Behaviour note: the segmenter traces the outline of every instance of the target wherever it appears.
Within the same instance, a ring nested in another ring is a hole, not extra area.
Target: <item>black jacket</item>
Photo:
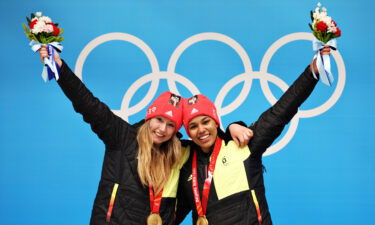
[[[254,131],[254,135],[246,148],[238,148],[233,141],[222,136],[222,132],[218,134],[223,138],[222,146],[216,164],[213,180],[210,191],[206,215],[210,225],[238,225],[242,224],[251,225],[260,225],[259,221],[264,225],[270,225],[272,222],[265,195],[265,190],[263,178],[263,174],[262,155],[266,150],[280,134],[285,126],[293,117],[297,112],[299,107],[307,98],[311,93],[317,82],[312,76],[313,75],[308,67],[275,104],[261,115],[257,121],[249,127]],[[196,145],[191,142],[184,143],[190,152],[190,157],[181,170],[178,193],[178,203],[176,217],[176,224],[181,223],[189,211],[193,210],[193,220],[195,225],[197,219],[197,215],[192,188],[191,180],[192,168],[192,154],[193,150],[197,150],[197,162],[198,180],[200,192],[202,194],[203,185],[206,175],[211,153],[206,154]]]
[[[148,188],[143,186],[140,181],[137,171],[137,158],[138,146],[136,138],[137,128],[140,124],[131,125],[113,113],[107,106],[94,96],[76,76],[64,62],[61,68],[60,78],[58,83],[66,95],[71,101],[76,112],[82,114],[84,121],[90,124],[92,129],[105,144],[105,153],[100,181],[92,212],[90,224],[95,225],[113,224],[114,225],[146,224],[146,219],[150,212],[149,195]],[[164,189],[161,203],[160,212],[164,225],[173,224],[174,220],[176,196],[178,181],[179,169],[174,169],[171,176]],[[109,222],[106,222],[111,196],[115,186],[119,185],[114,199],[114,203]]]

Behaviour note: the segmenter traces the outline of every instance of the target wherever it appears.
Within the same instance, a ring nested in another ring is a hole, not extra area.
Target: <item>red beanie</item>
[[[199,94],[187,99],[184,99],[183,106],[183,121],[185,129],[188,135],[190,136],[189,132],[188,131],[188,127],[189,123],[194,117],[203,115],[208,116],[214,120],[217,124],[219,126],[220,126],[220,122],[219,117],[218,117],[216,108],[213,102],[212,102],[205,96],[201,94]]]
[[[161,116],[169,119],[173,121],[175,125],[175,132],[176,134],[181,127],[182,125],[182,102],[183,98],[168,91],[163,93],[158,97],[157,97],[147,110],[145,120],[147,120],[157,116]]]

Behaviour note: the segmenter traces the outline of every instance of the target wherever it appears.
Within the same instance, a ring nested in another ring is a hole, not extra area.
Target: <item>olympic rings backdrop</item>
[[[16,0],[0,2],[4,17],[1,21],[1,86],[0,199],[1,224],[70,224],[88,224],[99,180],[104,152],[104,145],[76,113],[55,81],[44,83],[41,77],[42,65],[37,54],[31,51],[21,25],[32,12],[41,11],[65,28],[62,57],[95,95],[108,105],[118,115],[132,123],[144,118],[146,108],[156,96],[168,89],[185,97],[200,93],[207,95],[216,104],[224,129],[231,122],[241,120],[249,124],[257,120],[260,114],[273,104],[309,64],[314,54],[311,44],[312,36],[307,25],[310,21],[309,11],[314,9],[317,2],[292,0],[280,1],[230,1],[218,0],[199,1],[145,0],[71,1]],[[370,14],[375,10],[375,3],[363,0],[326,0],[323,4],[342,30],[342,36],[338,40],[338,51],[332,52],[331,61],[335,82],[331,88],[319,82],[315,90],[280,136],[264,155],[263,162],[266,168],[265,181],[270,210],[275,224],[315,225],[320,224],[371,224],[375,207],[375,156],[373,141],[375,84],[374,73],[374,33]],[[188,217],[183,224],[192,224]]]

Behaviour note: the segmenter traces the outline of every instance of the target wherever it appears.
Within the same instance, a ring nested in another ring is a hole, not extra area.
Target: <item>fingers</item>
[[[310,70],[314,72],[316,75],[319,72],[316,64],[316,58],[312,60],[310,66]],[[330,55],[331,51],[331,47],[327,45],[325,46],[324,47],[324,48],[320,50],[320,54],[323,55]]]
[[[252,130],[247,128],[245,132],[243,133],[240,144],[240,147],[244,147],[247,146],[249,142],[253,136],[253,134]]]
[[[238,146],[240,147],[244,147],[245,138],[244,140],[245,136],[244,134],[241,135],[239,135],[238,138],[239,142]]]
[[[237,137],[237,141],[238,143],[236,144],[240,147],[244,147],[247,146],[249,142],[253,136],[253,134],[252,130],[251,130],[247,128],[245,128],[243,133]]]
[[[48,57],[48,51],[47,46],[43,45],[42,46],[39,50],[39,53],[41,62],[44,62],[44,58],[47,57]]]
[[[44,58],[49,57],[48,49],[47,45],[42,45],[40,49],[39,50],[40,60],[43,64],[44,62]],[[58,64],[61,68],[62,65],[62,62],[60,57],[57,51],[54,51],[54,59]]]
[[[247,131],[247,135],[251,138],[252,138],[254,134],[252,130],[248,128]]]
[[[249,142],[253,136],[253,131],[250,129],[246,127],[242,126],[238,124],[231,124],[229,127],[230,132],[233,140],[236,144],[239,147],[243,147],[247,146]]]
[[[321,54],[324,55],[329,55],[331,50],[330,46],[325,46],[324,48],[320,50]]]

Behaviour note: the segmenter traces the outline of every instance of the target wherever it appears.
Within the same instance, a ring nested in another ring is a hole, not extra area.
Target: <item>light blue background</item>
[[[104,148],[103,144],[75,112],[55,82],[44,83],[40,76],[42,66],[37,55],[31,51],[21,25],[31,12],[41,11],[59,23],[65,29],[62,56],[73,70],[80,52],[93,39],[103,34],[114,32],[129,33],[141,39],[151,47],[159,62],[160,69],[165,72],[170,55],[181,42],[193,35],[204,32],[217,32],[231,37],[243,46],[251,60],[254,71],[258,71],[262,57],[270,45],[283,36],[297,32],[309,32],[309,11],[315,8],[316,1],[288,0],[284,1],[218,0],[153,1],[137,0],[80,1],[2,0],[0,4],[2,11],[1,27],[0,138],[0,224],[36,224],[73,225],[88,224],[101,170]],[[342,30],[342,37],[338,39],[340,53],[344,60],[347,73],[345,88],[338,102],[324,114],[310,118],[301,119],[295,136],[286,147],[277,153],[263,158],[266,168],[265,179],[268,200],[274,223],[278,225],[371,224],[374,217],[375,203],[374,149],[373,142],[375,82],[374,75],[374,35],[373,16],[375,2],[366,0],[325,0],[323,4]],[[151,72],[149,63],[143,52],[127,42],[113,41],[99,46],[88,57],[83,70],[83,80],[93,92],[113,109],[119,109],[124,94],[128,87],[140,77]],[[202,92],[214,100],[222,86],[231,78],[243,72],[243,66],[237,54],[226,45],[212,40],[195,44],[183,54],[176,67],[176,72],[190,79]],[[311,42],[297,41],[281,48],[272,59],[268,71],[290,84],[307,65],[312,57]],[[252,89],[244,104],[234,112],[222,118],[225,126],[232,121],[241,119],[251,124],[269,105],[260,89],[259,82],[254,81]],[[309,109],[321,105],[335,90],[320,83],[302,109]],[[225,100],[225,106],[237,96],[242,85],[238,85]],[[146,93],[148,84],[139,90],[132,104],[136,104],[140,97]],[[130,118],[130,122],[139,121],[144,115],[144,110]],[[168,88],[164,80],[159,87],[158,94]],[[180,86],[180,90],[185,97],[191,96],[188,91]],[[280,95],[280,90],[274,86],[272,90]]]

